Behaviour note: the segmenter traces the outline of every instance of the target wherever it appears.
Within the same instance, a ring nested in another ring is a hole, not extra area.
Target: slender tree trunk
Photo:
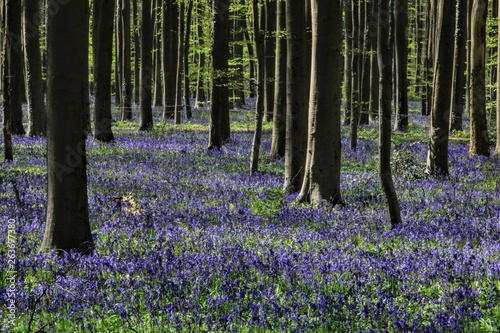
[[[121,4],[119,19],[122,21],[123,33],[121,36],[122,42],[122,50],[123,62],[121,70],[122,74],[122,94],[123,100],[121,114],[121,120],[132,120],[132,103],[131,62],[131,44],[130,25],[130,1],[123,1]]]
[[[186,29],[184,39],[184,58],[183,62],[184,68],[184,97],[186,113],[186,116],[188,120],[192,118],[191,105],[190,99],[191,97],[190,91],[189,54],[190,46],[191,26],[193,7],[193,0],[190,0],[188,3],[186,21]]]
[[[373,26],[369,28],[372,40],[372,51],[370,55],[370,82],[371,80],[370,89],[369,106],[368,108],[370,112],[369,115],[369,122],[374,121],[372,120],[377,119],[379,110],[379,72],[377,51],[378,31],[378,2],[381,0],[373,0],[372,10],[373,8],[372,17],[372,21],[367,23]],[[377,21],[373,22],[376,17]]]
[[[137,6],[137,0],[132,0],[133,11],[134,35],[133,33],[134,45],[134,103],[139,105],[140,97],[140,50],[139,33],[139,29],[140,25],[139,22],[139,18]]]
[[[258,64],[257,79],[258,94],[256,103],[255,130],[253,139],[250,170],[250,175],[258,171],[259,156],[262,133],[262,126],[264,115],[264,89],[265,83],[264,70],[266,65],[265,58],[264,37],[258,23],[258,4],[259,0],[252,0],[253,25],[254,37],[256,45],[257,60]]]
[[[276,40],[275,41],[276,19],[276,0],[265,0],[265,24],[264,47],[265,74],[264,81],[264,93],[263,98],[265,114],[265,121],[271,121],[273,117],[275,74]]]
[[[395,126],[395,130],[400,131],[406,131],[408,127],[408,81],[407,77],[408,65],[408,49],[406,31],[408,24],[408,7],[407,0],[395,0],[395,47],[396,57],[395,61],[397,73],[396,91],[397,101],[396,117]]]
[[[360,114],[360,96],[359,83],[360,79],[359,66],[360,47],[359,42],[360,27],[359,18],[359,0],[352,0],[352,21],[353,41],[351,62],[352,84],[352,94],[351,107],[350,128],[351,132],[350,139],[350,149],[356,152],[358,137],[358,129]]]
[[[307,54],[307,44],[304,18],[305,12],[305,5],[304,1],[286,1],[286,8],[287,53],[287,95],[286,128],[285,171],[284,189],[287,191],[296,191],[300,189],[303,182],[305,171],[307,140],[307,117],[308,112],[307,105],[309,86],[305,85],[308,80],[307,68],[310,67],[306,64]]]
[[[360,124],[368,124],[372,112],[370,100],[372,91],[371,87],[372,81],[371,73],[373,71],[371,67],[372,63],[372,56],[376,40],[376,29],[375,24],[371,23],[374,21],[375,10],[376,0],[372,0],[365,2],[364,18],[364,27],[365,27],[363,40],[362,67],[361,80],[362,84],[361,95],[361,105]]]
[[[153,33],[153,28],[151,14],[151,5],[153,0],[144,0],[142,4],[141,15],[142,26],[141,29],[141,37],[142,41],[141,46],[141,55],[140,78],[141,85],[140,90],[140,130],[147,131],[152,130],[153,126],[152,103],[152,76],[153,72],[152,67],[152,55]]]
[[[486,52],[486,36],[487,0],[474,0],[471,19],[472,27],[471,33],[472,37],[471,46],[471,105],[470,128],[470,145],[469,156],[477,155],[490,156],[489,145],[489,139],[487,127],[486,104],[485,70]]]
[[[9,75],[10,71],[11,55],[10,48],[11,50],[10,25],[9,26],[10,21],[8,18],[12,11],[12,7],[11,7],[13,0],[2,2],[2,7],[3,11],[2,16],[3,30],[4,34],[3,39],[3,52],[4,56],[2,57],[3,105],[3,123],[4,155],[5,161],[13,161],[12,139],[11,128],[11,102],[10,95],[11,89],[10,84],[11,78]]]
[[[11,132],[15,135],[25,135],[25,130],[23,125],[22,102],[22,84],[24,79],[23,72],[23,56],[21,26],[21,0],[3,0],[8,2],[8,13],[7,18],[9,29],[10,42],[9,53],[9,71],[8,75],[10,76],[9,88],[10,106],[10,114]]]
[[[118,17],[120,14],[120,8],[125,0],[117,0],[116,9],[116,26],[114,38],[114,48],[113,53],[115,56],[115,63],[114,67],[115,79],[114,85],[115,95],[115,106],[121,108],[122,106],[122,85],[123,79],[121,70],[124,61],[122,53],[122,45],[123,39],[119,36],[123,35],[123,29],[122,20],[118,19]]]
[[[328,10],[332,7],[340,7],[339,0],[312,0],[312,53],[311,76],[309,107],[309,133],[307,155],[306,170],[302,188],[297,200],[310,202],[314,204],[320,204],[324,200],[334,205],[342,202],[340,186],[341,152],[341,70],[342,28],[341,11]]]
[[[39,0],[24,0],[24,23],[25,61],[26,83],[28,118],[28,135],[33,136],[46,136],[46,115],[43,86],[41,57],[39,23],[40,13]]]
[[[212,8],[213,39],[211,51],[212,71],[210,86],[210,128],[208,149],[221,148],[223,143],[228,137],[226,126],[229,110],[229,96],[227,71],[228,67],[229,51],[228,38],[229,40],[229,0],[214,0]]]
[[[232,94],[232,98],[234,102],[234,108],[240,109],[244,103],[244,77],[243,54],[243,42],[244,38],[242,29],[243,28],[242,20],[246,19],[244,18],[241,10],[236,9],[232,16],[233,16],[232,23],[233,23],[232,44],[232,56],[234,68],[235,75]]]
[[[247,51],[250,59],[249,62],[249,96],[250,98],[254,98],[256,93],[255,82],[256,77],[255,74],[255,68],[256,68],[254,59],[255,55],[253,48],[253,42],[249,35],[248,30],[247,23],[245,19],[243,22],[243,29],[245,38],[247,42],[246,44],[247,46]],[[243,2],[244,4],[244,0],[240,0]]]
[[[500,156],[500,75],[497,75],[497,90],[496,117],[496,147],[494,153],[496,156]],[[500,29],[498,29],[498,49],[500,52]],[[497,56],[497,67],[500,71],[500,56]],[[498,21],[498,25],[500,28],[500,6],[498,6],[499,8]]]
[[[153,106],[161,106],[163,101],[162,94],[162,84],[161,65],[162,61],[161,48],[161,41],[160,43],[161,35],[161,0],[154,0],[155,4],[152,10],[152,15],[154,22],[153,48],[154,74],[154,85]]]
[[[97,31],[94,32],[97,36],[93,51],[94,51],[94,74],[95,98],[94,121],[94,138],[99,141],[108,142],[115,140],[111,128],[112,123],[111,106],[111,79],[112,63],[113,31],[114,3],[106,0],[94,0],[94,6],[99,7],[99,10],[94,12],[98,15],[93,18],[97,22]]]
[[[286,15],[285,1],[277,1],[276,23],[277,29],[275,36],[276,40],[275,79],[274,100],[273,119],[272,142],[270,154],[272,157],[281,158],[285,156],[286,124],[286,39],[281,35],[286,33]]]
[[[380,76],[380,90],[379,97],[380,113],[379,136],[379,173],[382,185],[389,209],[389,213],[392,227],[402,222],[399,204],[392,177],[391,168],[391,120],[392,108],[391,104],[392,100],[392,60],[392,50],[390,40],[389,25],[385,24],[389,19],[388,15],[389,11],[387,0],[379,0],[378,15],[378,42],[377,46],[378,64]]]
[[[200,17],[202,17],[204,12],[205,12],[203,4],[200,2],[198,6],[198,10],[197,19],[198,20],[197,27],[197,31],[198,47],[201,51],[198,51],[198,70],[197,74],[196,97],[196,108],[204,105],[206,100],[205,93],[205,79],[204,75],[205,63],[205,53],[203,50],[204,45],[203,28],[200,21]]]
[[[85,124],[85,88],[88,84],[88,0],[71,1],[59,7],[58,15],[49,15],[47,32],[48,68],[47,160],[47,171],[48,185],[46,225],[41,246],[42,251],[54,249],[60,252],[75,249],[83,253],[91,253],[94,248],[89,222],[86,169]]]
[[[455,37],[454,60],[453,88],[452,95],[452,105],[450,126],[450,130],[457,130],[461,131],[463,128],[462,124],[463,120],[462,119],[465,101],[464,96],[465,92],[466,78],[465,74],[466,66],[466,30],[467,0],[458,0],[458,7]]]
[[[176,80],[175,103],[175,107],[174,124],[181,124],[182,99],[182,83],[183,71],[182,73],[184,54],[184,48],[185,18],[185,7],[184,2],[180,2],[179,7],[179,14],[180,12],[178,23],[178,46],[176,58],[177,60],[176,73],[175,82]]]
[[[178,6],[175,0],[168,0],[163,2],[162,19],[162,42],[163,86],[163,119],[164,123],[168,119],[173,119],[175,116],[176,94],[176,79],[177,61],[178,39]]]
[[[352,110],[352,77],[351,62],[353,49],[352,20],[352,9],[350,0],[343,0],[344,15],[345,17],[344,21],[345,39],[344,66],[344,83],[345,91],[344,104],[345,108],[344,113],[344,125],[350,125]]]
[[[453,68],[453,62],[449,59],[453,59],[454,43],[454,29],[449,28],[455,26],[455,1],[451,0],[439,0],[437,5],[436,28],[436,34],[434,62],[434,79],[433,84],[434,90],[431,114],[430,137],[427,161],[427,172],[431,174],[447,176],[449,172],[448,165],[448,152],[449,130],[450,109]]]

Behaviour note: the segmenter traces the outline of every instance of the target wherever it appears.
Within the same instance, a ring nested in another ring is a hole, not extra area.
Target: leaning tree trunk
[[[389,41],[390,37],[389,26],[383,22],[387,19],[388,7],[388,1],[384,0],[379,0],[378,15],[378,41],[377,48],[378,64],[380,76],[379,95],[380,116],[379,131],[379,173],[383,189],[388,203],[391,225],[394,226],[402,222],[399,204],[392,177],[391,168],[391,112],[392,108],[391,104],[392,98],[392,48]]]
[[[309,130],[306,169],[301,191],[297,199],[299,201],[307,201],[317,205],[324,200],[334,205],[341,202],[340,180],[341,158],[341,72],[342,58],[341,54],[342,46],[342,26],[341,11],[330,10],[331,6],[335,8],[340,7],[339,0],[312,0],[312,50],[311,77],[309,107]]]
[[[434,57],[434,76],[433,85],[434,89],[431,113],[430,136],[429,146],[427,158],[427,173],[447,176],[449,172],[448,169],[448,153],[449,127],[451,95],[453,68],[453,60],[454,44],[454,29],[449,28],[455,26],[455,1],[451,0],[439,0],[436,21],[436,40],[434,46],[435,52]]]
[[[264,39],[258,23],[258,0],[252,0],[253,25],[253,29],[256,48],[258,66],[257,77],[257,83],[258,91],[256,105],[255,125],[255,129],[252,146],[250,174],[252,174],[258,171],[259,156],[262,133],[262,126],[264,115],[264,71],[265,66],[266,66],[264,54]]]
[[[92,19],[97,21],[96,41],[94,48],[94,68],[95,103],[94,116],[94,138],[99,141],[104,142],[109,142],[115,140],[111,128],[112,123],[111,106],[111,78],[112,64],[113,30],[114,2],[103,0],[94,0],[94,5],[99,6],[99,10],[93,12],[99,14]]]
[[[83,253],[91,253],[94,248],[90,227],[88,210],[85,134],[86,130],[85,116],[85,85],[88,85],[88,47],[88,0],[71,1],[59,7],[58,15],[49,15],[47,27],[48,71],[48,87],[47,98],[48,102],[47,127],[47,171],[48,185],[46,225],[41,246],[42,251],[55,249],[59,252],[75,249]]]
[[[141,85],[140,90],[140,130],[147,131],[152,130],[153,126],[152,104],[152,76],[153,72],[152,67],[152,55],[153,33],[153,28],[151,14],[151,4],[153,0],[145,0],[142,2],[141,17],[142,24],[141,35],[142,39],[141,48],[141,55],[140,78]]]
[[[39,0],[24,0],[24,23],[25,63],[27,104],[28,114],[28,135],[33,136],[46,136],[46,113],[43,86],[41,57],[40,44],[39,20],[32,19],[40,16]]]
[[[486,104],[485,70],[486,36],[486,28],[487,10],[488,0],[474,0],[471,21],[471,33],[472,37],[471,46],[471,104],[470,127],[470,145],[469,156],[477,155],[490,156],[489,145],[489,140],[487,127]]]

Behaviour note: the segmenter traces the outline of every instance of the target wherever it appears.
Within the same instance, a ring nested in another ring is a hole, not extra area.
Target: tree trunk
[[[352,23],[353,42],[351,60],[352,90],[350,126],[351,133],[350,136],[350,149],[356,152],[358,137],[358,127],[360,115],[360,95],[359,84],[360,80],[359,65],[360,50],[359,39],[360,30],[359,15],[359,0],[352,0]]]
[[[95,140],[106,142],[114,141],[114,138],[111,127],[112,123],[111,106],[111,83],[113,35],[114,2],[104,0],[94,0],[94,6],[99,6],[99,10],[93,13],[99,15],[92,18],[97,22],[96,41],[94,48],[94,74],[95,98],[94,121]]]
[[[248,30],[247,23],[245,19],[243,22],[243,29],[245,38],[247,42],[246,44],[247,46],[247,51],[250,59],[249,62],[249,97],[254,99],[256,90],[255,87],[255,61],[253,60],[255,56],[253,48],[253,42],[249,35]],[[241,0],[243,4],[245,0]]]
[[[406,131],[408,127],[408,81],[407,77],[408,65],[408,49],[406,31],[408,24],[408,7],[407,0],[395,0],[395,49],[396,57],[395,61],[397,73],[396,91],[397,101],[396,117],[395,126],[395,130],[400,131]]]
[[[184,57],[183,61],[184,69],[184,96],[186,116],[188,120],[192,118],[191,103],[190,99],[191,97],[190,90],[189,63],[190,38],[191,32],[191,26],[193,6],[194,2],[191,0],[188,3],[186,21],[186,26],[184,38]]]
[[[305,171],[307,140],[307,123],[308,113],[307,104],[309,87],[305,85],[308,80],[309,73],[307,73],[308,66],[306,63],[307,53],[306,49],[307,45],[304,17],[305,13],[305,5],[304,1],[286,1],[286,8],[287,53],[287,95],[286,128],[285,171],[284,190],[292,192],[299,190],[303,182]]]
[[[139,29],[140,25],[139,20],[140,20],[137,7],[137,0],[132,0],[133,12],[134,32],[133,36],[134,42],[134,103],[139,105],[140,95],[140,54]]]
[[[496,114],[496,147],[494,153],[496,156],[500,156],[500,75],[497,75],[497,93]],[[498,49],[500,52],[500,29],[498,29]],[[500,56],[497,56],[497,67],[500,71]],[[498,6],[499,8],[498,21],[498,25],[500,28],[500,6]]]
[[[376,0],[373,0],[365,2],[364,18],[364,35],[363,39],[362,66],[361,80],[362,84],[361,93],[361,103],[360,124],[368,124],[373,111],[370,107],[374,105],[370,101],[372,90],[371,86],[373,82],[372,77],[372,71],[373,73],[372,64],[376,67],[376,63],[372,62],[372,57],[376,41],[376,26],[372,23],[374,20],[374,16],[377,12],[375,6],[377,5]]]
[[[120,36],[121,40],[123,61],[121,70],[122,74],[122,100],[121,120],[132,120],[132,103],[131,62],[131,48],[130,41],[131,43],[130,28],[130,1],[123,1],[121,4],[121,8],[118,8],[119,13],[118,19],[122,20],[123,34]]]
[[[211,51],[212,73],[210,84],[210,128],[208,149],[221,148],[223,142],[229,137],[227,132],[229,109],[229,96],[227,71],[228,67],[229,51],[228,38],[229,40],[229,0],[213,0],[212,12],[213,36]]]
[[[345,20],[344,18],[345,41],[344,64],[344,85],[345,89],[344,106],[344,125],[350,125],[352,110],[352,77],[351,62],[353,49],[352,22],[352,9],[350,0],[343,0],[343,5]]]
[[[204,106],[206,98],[205,95],[205,77],[204,73],[205,65],[205,53],[203,49],[204,47],[203,27],[200,21],[200,17],[203,17],[205,12],[203,4],[199,3],[198,7],[197,22],[197,33],[198,47],[200,51],[198,51],[198,70],[197,74],[196,95],[196,107],[200,107]]]
[[[463,120],[462,119],[464,108],[465,99],[464,99],[466,80],[465,72],[466,68],[466,34],[467,22],[466,18],[467,12],[467,0],[457,0],[459,1],[457,9],[458,9],[455,36],[454,61],[454,66],[452,100],[451,120],[450,125],[450,130],[457,130],[461,131],[463,128],[462,124]]]
[[[489,145],[489,140],[487,127],[486,104],[485,69],[486,37],[487,0],[474,0],[471,21],[472,25],[471,36],[472,34],[471,49],[472,56],[471,61],[471,105],[470,128],[470,145],[469,156],[477,155],[490,156]]]
[[[262,133],[262,126],[264,115],[264,92],[265,82],[264,71],[266,66],[265,57],[264,37],[258,23],[258,4],[259,0],[252,0],[253,25],[253,29],[256,48],[258,68],[257,75],[257,82],[258,92],[256,104],[255,125],[255,129],[252,146],[250,174],[252,174],[258,171],[259,156]]]
[[[376,119],[377,119],[379,110],[379,72],[377,52],[378,30],[378,26],[377,22],[372,22],[377,18],[378,12],[378,2],[381,0],[373,0],[372,13],[372,21],[367,24],[374,26],[370,27],[372,42],[372,51],[370,57],[370,89],[369,106],[368,108],[370,112],[369,115],[369,122],[371,122]]]
[[[436,38],[434,46],[435,51],[434,60],[434,76],[433,85],[434,89],[431,113],[430,135],[430,139],[427,160],[427,173],[447,176],[449,172],[448,169],[448,148],[451,93],[453,70],[453,62],[449,59],[453,59],[454,43],[454,29],[449,28],[455,26],[455,1],[451,0],[439,0],[437,5],[436,28]]]
[[[276,16],[277,14],[276,22],[277,30],[275,35],[276,39],[275,80],[273,119],[272,142],[270,154],[271,157],[281,158],[285,156],[286,124],[286,39],[281,35],[286,33],[286,10],[284,1],[278,1]]]
[[[176,81],[175,92],[175,105],[174,124],[181,124],[182,99],[182,81],[183,71],[184,47],[185,13],[185,7],[184,2],[180,2],[179,5],[178,35],[178,47],[176,57],[177,61],[175,83]]]
[[[43,86],[40,43],[39,21],[40,13],[39,2],[36,0],[24,0],[24,22],[25,62],[27,103],[28,115],[28,135],[33,136],[46,136],[46,115]]]
[[[151,5],[153,0],[145,0],[142,2],[141,17],[142,24],[141,31],[141,37],[142,41],[141,46],[141,55],[140,78],[141,85],[140,90],[140,130],[147,131],[152,130],[153,126],[152,103],[152,74],[153,76],[152,59],[153,29],[151,14]]]
[[[234,81],[233,86],[232,97],[234,104],[234,109],[240,109],[244,103],[244,77],[243,54],[243,44],[244,38],[242,28],[243,30],[243,26],[242,22],[245,18],[241,10],[237,8],[232,15],[233,17],[232,22],[233,26],[232,39],[232,58],[234,74]]]
[[[383,190],[388,204],[391,223],[392,226],[400,224],[402,220],[397,195],[394,187],[391,170],[391,120],[392,108],[391,104],[392,100],[392,49],[390,41],[389,25],[385,24],[389,19],[387,16],[389,12],[388,1],[384,0],[379,0],[378,9],[378,42],[377,51],[380,80],[379,104],[380,108],[379,139],[379,173]]]
[[[4,33],[3,40],[3,52],[4,56],[2,58],[3,108],[3,124],[4,152],[4,157],[5,161],[13,161],[12,139],[11,128],[11,104],[10,95],[11,89],[10,85],[11,79],[9,75],[10,71],[11,44],[9,20],[8,18],[12,11],[12,7],[11,6],[13,1],[4,1],[2,4],[3,11],[2,16],[3,29]]]
[[[152,16],[154,24],[153,46],[154,78],[154,83],[153,106],[161,106],[163,101],[162,94],[162,83],[161,66],[162,60],[161,51],[161,23],[158,18],[161,18],[161,0],[154,0],[154,6],[152,10]]]
[[[17,135],[25,135],[25,130],[23,125],[22,102],[22,83],[24,79],[23,72],[23,56],[21,26],[21,0],[4,0],[8,2],[7,6],[9,10],[6,18],[9,29],[10,43],[9,52],[9,72],[8,74],[10,78],[9,86],[10,108],[10,121],[12,134]]]
[[[335,205],[342,202],[340,186],[341,152],[341,70],[342,58],[341,54],[342,46],[342,11],[330,10],[331,7],[340,7],[339,0],[312,0],[312,55],[309,111],[309,128],[306,169],[301,191],[298,197],[297,201],[307,201],[317,205],[325,201]]]
[[[42,252],[55,249],[59,252],[75,249],[83,253],[91,253],[94,248],[89,222],[86,169],[85,124],[85,87],[88,83],[88,63],[87,59],[88,49],[88,1],[81,0],[69,2],[59,7],[58,15],[49,15],[47,32],[48,70],[47,159],[48,195],[46,224],[41,247]]]
[[[265,114],[265,121],[271,121],[273,117],[275,74],[276,41],[275,39],[276,23],[276,0],[265,0],[265,24],[264,47],[265,75],[263,84],[265,85],[263,99]]]
[[[178,48],[178,6],[175,0],[168,0],[163,2],[162,19],[162,55],[163,77],[163,121],[175,118],[176,91],[177,52]]]

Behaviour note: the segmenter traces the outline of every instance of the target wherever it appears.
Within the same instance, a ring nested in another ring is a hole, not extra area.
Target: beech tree
[[[486,53],[486,28],[487,10],[488,0],[474,0],[473,4],[471,22],[471,81],[470,138],[470,144],[469,155],[478,155],[489,156],[489,139],[487,127],[486,104],[485,69]]]
[[[48,185],[46,225],[41,246],[42,251],[53,249],[64,251],[75,249],[83,253],[91,253],[94,248],[90,227],[88,211],[85,134],[86,129],[85,116],[85,85],[88,85],[88,63],[87,59],[88,49],[88,0],[73,0],[59,6],[58,15],[49,15],[47,22],[47,44],[48,54],[47,99],[48,103],[47,126],[47,173]]]
[[[449,28],[455,26],[455,17],[456,3],[452,0],[439,0],[437,4],[436,31],[434,48],[435,52],[433,57],[434,61],[434,75],[433,84],[434,90],[431,113],[430,136],[427,160],[427,172],[431,174],[442,175],[448,175],[448,151],[451,93],[453,70],[453,64],[454,40],[454,29]]]
[[[153,35],[153,27],[151,13],[151,5],[153,0],[143,0],[141,12],[141,45],[140,49],[141,53],[140,80],[141,84],[140,89],[140,130],[147,131],[151,130],[153,127],[152,102],[152,78],[153,70],[152,57]]]
[[[329,9],[340,7],[340,0],[312,0],[311,4],[312,18],[312,52],[308,134],[307,159],[304,179],[300,193],[297,200],[319,204],[324,200],[332,204],[341,203],[340,180],[341,150],[341,91],[342,77],[341,73],[342,25],[341,11]]]
[[[41,53],[40,46],[40,32],[39,25],[40,9],[38,0],[24,0],[24,30],[25,60],[26,94],[28,117],[28,135],[33,136],[38,135],[45,136],[46,132],[46,113],[43,86],[42,73]]]
[[[2,71],[3,95],[3,121],[2,128],[3,126],[4,149],[4,157],[6,161],[12,161],[13,159],[12,143],[11,124],[11,101],[10,94],[11,90],[10,81],[11,83],[10,69],[11,61],[10,61],[12,52],[10,52],[11,47],[10,28],[8,16],[12,14],[12,8],[11,6],[14,1],[6,1],[3,2],[2,14],[3,13],[2,21],[4,30],[3,43]]]
[[[397,72],[396,76],[397,80],[396,85],[397,106],[396,111],[395,130],[405,131],[408,126],[408,81],[407,77],[408,67],[408,59],[407,34],[406,32],[408,24],[408,0],[395,0],[395,25],[394,23],[395,29],[395,67]]]
[[[94,120],[94,138],[99,141],[108,142],[115,140],[111,128],[112,123],[111,106],[111,80],[112,62],[113,54],[112,50],[114,13],[114,2],[106,0],[94,0],[94,21],[98,30],[94,31],[96,44],[93,49],[94,53],[94,77],[95,97]]]
[[[176,93],[177,54],[178,48],[178,6],[175,0],[163,0],[162,15],[162,44],[163,98],[163,119],[164,123],[168,119],[173,119],[175,115]]]

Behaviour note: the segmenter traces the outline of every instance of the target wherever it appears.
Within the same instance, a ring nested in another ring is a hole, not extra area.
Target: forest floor
[[[342,194],[346,207],[314,207],[294,203],[295,195],[282,194],[283,161],[269,159],[271,124],[265,124],[259,173],[250,177],[249,168],[254,114],[247,111],[232,111],[232,139],[219,151],[207,151],[208,117],[205,111],[196,111],[192,122],[180,125],[158,124],[151,133],[137,132],[137,122],[116,122],[113,129],[117,140],[112,144],[99,144],[89,138],[87,143],[90,220],[97,253],[84,257],[72,253],[59,257],[38,252],[43,233],[46,210],[46,150],[44,138],[14,137],[14,162],[2,166],[0,177],[0,331],[27,332],[304,332],[498,332],[500,319],[500,160],[496,158],[469,157],[465,131],[449,144],[450,176],[446,178],[430,178],[425,173],[429,118],[412,113],[408,133],[394,133],[393,174],[404,222],[401,226],[391,229],[377,171],[378,151],[376,124],[361,128],[358,150],[354,152],[348,149],[347,128],[343,130]],[[9,224],[15,225],[16,272],[10,271],[6,261]],[[13,298],[16,306],[14,327],[8,320],[9,310],[7,306]],[[11,284],[15,284],[15,293],[8,292]]]

